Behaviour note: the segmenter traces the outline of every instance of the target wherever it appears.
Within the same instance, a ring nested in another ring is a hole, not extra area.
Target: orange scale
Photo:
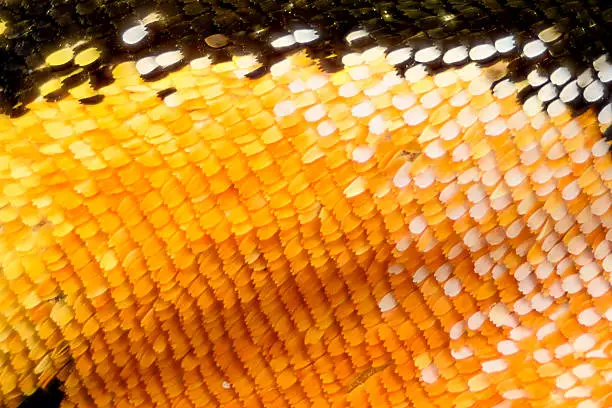
[[[264,109],[271,110],[275,105],[281,101],[285,101],[288,95],[287,91],[281,87],[276,87],[265,95],[259,98],[260,103]],[[304,98],[302,93],[302,98]]]
[[[500,106],[500,116],[504,118],[508,118],[515,114],[521,108],[517,104],[515,99],[512,97],[508,97],[501,100],[497,99],[497,102]]]
[[[470,229],[474,226],[474,222],[470,217],[468,212],[466,212],[459,218],[454,222],[454,228],[455,232],[459,235],[463,235]],[[449,208],[453,208],[451,207],[449,206]]]
[[[494,211],[488,211],[486,215],[484,217],[477,221],[480,226],[479,228],[482,233],[486,234],[497,227],[497,222],[496,215]],[[493,246],[491,245],[489,244],[489,246]]]
[[[603,182],[599,179],[597,179],[587,186],[583,187],[584,192],[591,197],[595,198],[607,193],[607,188]],[[594,171],[592,167],[589,167],[587,171]],[[606,214],[610,214],[610,210],[606,211]],[[599,175],[596,176],[599,177]]]
[[[451,307],[446,314],[439,316],[438,317],[441,325],[445,331],[450,332],[450,330],[457,322],[461,321],[463,316],[455,309],[454,305],[450,304]]]
[[[572,172],[579,176],[578,182],[583,190],[590,190],[589,187],[598,181],[598,176],[592,169],[592,162],[589,160],[587,160],[582,163],[572,163]],[[582,144],[577,147],[577,149],[584,148]],[[570,153],[569,148],[567,153]],[[594,187],[598,186],[596,183]]]
[[[512,251],[510,251],[503,257],[503,262],[509,271],[512,272],[516,270],[523,262],[523,259],[517,255],[517,254]],[[515,284],[512,286],[506,287],[508,288],[512,288]],[[527,236],[526,239],[530,239]]]
[[[39,338],[44,341],[45,345],[48,349],[54,348],[57,344],[57,340],[59,340],[58,334],[59,330],[56,324],[49,319],[48,319],[41,322],[37,330]],[[5,339],[8,348],[12,344],[10,339]]]
[[[292,128],[302,125],[302,118],[297,111],[287,116],[281,117],[277,117],[275,122],[280,129],[285,129],[289,132],[293,130]]]
[[[427,228],[420,236],[417,241],[416,246],[420,251],[425,252],[431,252],[436,249],[437,249],[439,244],[433,234],[432,230]]]
[[[476,356],[481,359],[490,358],[494,358],[498,355],[495,348],[490,344],[488,338],[483,335],[482,333],[478,332],[471,331],[470,336],[465,339],[466,343],[468,343],[474,351],[475,355]]]
[[[520,157],[515,147],[510,143],[498,138],[496,139],[497,143],[492,145],[493,149],[496,153],[498,163],[498,167],[502,174],[505,173],[514,167],[520,164]],[[518,186],[513,189],[525,188],[526,181],[519,186]]]
[[[600,390],[602,383],[605,383],[605,378],[603,374],[599,372],[588,378],[580,380],[583,385],[590,388],[595,395],[592,396],[595,397],[599,394],[599,396],[603,396],[607,395],[609,391],[607,392]]]
[[[598,175],[593,171],[592,167],[588,167],[590,168],[584,170],[580,180],[584,180],[582,187],[583,191],[593,200],[604,194],[608,193],[608,188],[604,185]],[[606,217],[603,213],[600,217]],[[610,212],[609,208],[606,214]]]
[[[260,131],[266,130],[271,127],[275,124],[275,120],[273,115],[266,111],[261,111],[255,114],[250,114],[245,111],[244,114],[248,119],[251,123],[254,129]]]
[[[418,314],[412,313],[410,316],[411,318],[417,326],[422,335],[424,336],[424,332],[428,329],[432,329],[436,322],[435,318],[432,317],[428,310],[421,309]],[[415,344],[415,347],[422,347],[422,344]]]
[[[156,230],[160,230],[163,227],[171,223],[171,215],[167,208],[162,206],[150,213],[148,217],[149,221]]]
[[[389,326],[385,325],[379,326],[379,331],[378,335],[384,343],[386,349],[391,353],[401,349],[402,345],[400,340],[395,333]]]
[[[521,316],[521,322],[528,327],[540,327],[549,322],[549,319],[543,315],[539,313],[534,311],[530,311],[530,312]]]
[[[473,273],[473,262],[464,251],[461,256],[453,259],[452,262],[455,266],[453,274],[463,279],[468,279],[466,278],[472,277],[472,279],[480,279]],[[484,249],[480,251],[484,254],[485,250]],[[442,264],[438,265],[441,266]]]
[[[526,372],[524,369],[520,371],[523,374],[527,374],[526,376],[522,376],[520,377],[524,383],[529,382],[537,382],[539,379],[539,377],[543,379],[551,378],[556,378],[562,375],[566,372],[565,368],[555,362],[551,362],[540,365],[537,369],[537,374],[528,374]],[[541,381],[540,384],[535,384],[530,387],[532,388],[541,387]]]
[[[601,381],[598,377],[603,375],[605,379],[606,374],[608,374],[612,368],[612,363],[609,359],[598,358],[592,359],[588,362],[598,371],[599,375],[594,377],[596,378],[588,381],[598,382],[600,385]],[[604,390],[598,387],[595,383],[593,389],[594,393],[600,393]]]
[[[600,176],[606,173],[606,168],[607,170],[611,164],[612,166],[612,159],[609,158],[608,155],[598,158],[594,161],[594,168]],[[607,186],[609,182],[610,181],[606,181]]]
[[[243,206],[238,206],[234,207],[230,207],[224,211],[229,223],[235,225],[244,223],[249,221],[249,216],[246,210]]]
[[[21,299],[23,298],[25,294],[29,294],[32,290],[34,286],[31,281],[27,275],[22,275],[9,282],[10,290],[15,294]]]
[[[455,367],[460,375],[466,378],[471,375],[475,373],[481,373],[482,369],[480,362],[477,358],[472,357],[462,360],[460,360],[455,363]]]
[[[450,99],[457,94],[463,90],[463,86],[459,83],[457,82],[449,86],[444,86],[442,87],[436,86],[437,90],[441,93],[442,97],[443,100],[446,101]],[[448,105],[450,109],[451,108],[453,107],[447,104],[445,105]],[[435,84],[435,79],[434,82]]]
[[[448,381],[446,384],[446,390],[450,393],[455,394],[464,393],[468,388],[468,383],[460,376],[456,376]],[[457,398],[456,395],[455,398]]]
[[[503,285],[504,284],[500,282],[498,287],[502,288],[499,292],[498,296],[500,301],[506,304],[513,303],[521,296],[518,291],[517,287],[508,288]]]
[[[347,302],[337,307],[335,313],[335,317],[340,321],[342,321],[342,327],[344,331],[348,328],[346,327],[351,328],[358,324],[358,320],[354,313],[353,305]]]
[[[245,118],[251,118],[256,115],[262,112],[263,108],[261,104],[258,99],[250,98],[236,98],[233,102],[234,106],[241,110],[242,114]],[[207,105],[202,107],[207,109],[205,109],[206,116],[210,115],[209,114]]]
[[[582,362],[576,355],[570,354],[558,359],[558,367],[550,367],[551,373],[548,377],[554,377],[568,371]],[[548,376],[538,370],[539,375],[543,377],[547,377]],[[565,338],[564,341],[562,344],[565,344]],[[556,370],[558,370],[558,374]]]
[[[339,359],[335,361],[335,367],[334,372],[336,376],[342,383],[346,383],[349,378],[351,377],[354,372],[354,369],[351,362],[348,358],[344,357]]]
[[[190,116],[182,114],[178,110],[174,111],[175,116],[166,117],[164,120],[169,131],[174,135],[178,136],[188,131],[193,128],[194,123]],[[226,119],[230,114],[232,112],[229,112],[218,116],[217,119],[220,123],[226,124],[227,122],[228,125],[235,121],[239,116],[235,115],[231,116],[231,120]]]
[[[414,136],[419,134],[415,133],[412,129],[405,126],[403,119],[399,120],[399,118],[396,125],[398,129],[394,129],[391,125],[389,131],[392,132],[391,141],[395,147],[404,148],[409,151],[420,151],[419,145],[416,142],[416,136]]]
[[[384,347],[380,344],[376,344],[372,345],[368,345],[366,346],[368,354],[372,361],[374,366],[381,366],[385,364],[388,359],[388,355]],[[353,345],[358,345],[362,342],[357,343],[353,341]],[[350,335],[347,336],[351,342]]]
[[[264,228],[269,228],[273,226],[274,220],[273,216],[267,208],[263,208],[260,210],[252,213],[252,222],[253,226],[259,229]]]
[[[559,191],[563,191],[569,184],[574,182],[578,180],[576,180],[576,176],[577,175],[571,174],[558,179],[557,184],[557,190]]]
[[[592,139],[599,140],[600,135],[599,124],[597,119],[595,115],[590,112],[587,114],[578,116],[576,119],[582,127],[586,132],[585,137]]]
[[[253,132],[250,125],[248,121],[243,120],[228,128],[228,133],[233,139],[234,143],[240,146],[240,148],[244,153],[245,146],[256,141],[261,140],[258,134]]]
[[[412,361],[412,357],[409,353],[409,351],[402,343],[402,347],[397,349],[393,352],[391,356],[393,361],[395,373],[401,376],[400,371],[400,367],[406,366],[410,366],[414,363]]]
[[[385,93],[371,97],[372,104],[374,105],[376,111],[378,112],[388,108],[392,106],[392,96],[387,92],[385,92]]]
[[[411,90],[416,94],[424,94],[432,90],[433,89],[437,88],[432,78],[428,76],[428,77],[425,78],[415,83],[410,86]]]
[[[427,338],[429,346],[433,348],[444,347],[448,342],[448,335],[439,327],[434,323],[436,323],[432,318],[430,321],[431,326],[423,331],[424,336]]]
[[[391,402],[394,401],[401,402],[405,399],[405,395],[402,388],[404,384],[402,380],[394,371],[392,367],[387,367],[382,371],[378,374],[380,380],[384,387],[387,392],[387,395]]]
[[[502,335],[503,334],[501,329],[496,327],[494,324],[487,320],[482,326],[479,330],[484,337],[488,338],[488,342],[494,344],[498,342],[503,340]],[[484,310],[488,309],[488,307],[483,307]]]
[[[316,224],[310,223],[310,226],[307,225],[302,228],[303,233],[305,237],[303,241],[303,247],[307,250],[312,254],[310,258],[312,262],[312,255],[317,254],[323,254],[324,250],[320,236],[318,235],[317,226]],[[311,231],[315,231],[317,235],[311,234]],[[310,228],[310,231],[307,229]]]
[[[76,294],[80,292],[83,286],[81,282],[77,276],[75,275],[70,276],[66,281],[62,282],[62,292],[66,295],[71,295]]]
[[[390,392],[388,393],[387,394],[387,398],[390,404],[395,407],[408,407],[408,403],[404,401],[406,401],[405,390],[401,389]]]
[[[409,208],[414,205],[415,197],[416,193],[411,189],[404,188],[398,191],[396,197],[394,197],[396,200],[396,204],[399,204],[400,208]]]
[[[445,395],[445,383],[444,379],[440,378],[435,382],[431,384],[424,384],[424,388],[429,396],[429,400],[433,402],[432,400],[438,401],[438,399],[442,399],[445,397],[439,398]]]
[[[408,313],[413,314],[418,316],[425,306],[424,305],[422,295],[416,290],[414,290],[409,293],[406,296],[401,302],[403,307]]]
[[[589,205],[589,202],[587,198],[583,196],[578,197],[567,204],[569,212],[573,214],[578,214],[585,208]]]
[[[191,222],[196,216],[196,215],[190,206],[190,202],[185,201],[177,207],[173,209],[173,216],[176,223],[180,226],[186,226],[186,234],[188,238],[191,242],[195,241],[203,236],[204,233],[197,224]]]
[[[362,319],[363,325],[365,328],[369,328],[374,327],[381,322],[380,317],[380,313],[376,310],[372,310],[363,315]]]
[[[375,218],[377,210],[376,204],[373,202],[372,197],[368,194],[361,194],[361,196],[367,200],[364,203],[358,206],[354,204],[353,205],[355,215],[362,219],[367,223],[369,221],[376,226],[372,230],[377,230],[379,225],[381,224],[379,220]],[[383,233],[383,230],[380,230],[381,234]],[[365,225],[364,228],[369,229]]]
[[[188,157],[191,162],[196,163],[201,163],[206,164],[207,162],[211,165],[215,163],[215,159],[211,158],[211,151],[207,145],[203,142],[200,142],[190,147],[188,151]],[[164,171],[160,171],[159,177],[162,179],[158,182],[163,184],[164,180],[170,179],[170,174]],[[194,182],[200,181],[196,174],[200,172],[194,168],[192,171],[194,176],[193,181]],[[155,183],[152,178],[150,182]],[[199,184],[201,187],[202,185],[200,182]]]
[[[418,189],[417,201],[420,203],[425,204],[423,210],[426,215],[436,212],[441,211],[443,207],[440,204],[438,199],[439,191],[437,191],[437,185],[433,184],[425,189]]]
[[[570,160],[567,164],[567,157],[565,164],[572,167],[572,172],[582,180],[585,186],[595,181],[599,181],[600,173],[596,171],[596,167],[597,159],[592,156],[588,156],[588,159],[581,163],[576,163]],[[592,143],[584,141],[574,146],[569,147],[564,145],[566,151],[571,154],[575,151],[585,148],[589,150],[593,149]],[[599,140],[599,137],[593,141]]]
[[[482,282],[480,286],[473,294],[476,300],[484,305],[489,305],[493,303],[496,299],[497,291],[494,281],[490,280]],[[475,279],[473,284],[466,284],[466,287],[472,288],[477,285]]]
[[[577,292],[579,293],[572,294],[571,302],[569,304],[570,308],[570,312],[577,316],[583,311],[591,307],[592,306],[591,301],[592,298],[584,291]]]
[[[548,119],[552,125],[553,125],[559,129],[560,129],[568,122],[572,119],[572,115],[569,109],[562,113],[562,114],[555,117],[549,117]]]
[[[171,108],[164,104],[160,104],[149,110],[148,109],[147,114],[154,122],[175,120],[179,118],[182,114],[181,109]]]
[[[294,199],[294,204],[295,208],[299,211],[301,210],[305,210],[312,206],[316,203],[317,198],[315,194],[311,189],[307,189],[296,195]]]
[[[445,151],[444,156],[440,157],[442,158],[431,160],[437,164],[440,174],[448,177],[452,177],[462,169],[467,169],[469,166],[467,162],[459,163],[452,161],[450,156],[455,149],[462,144],[463,140],[458,137],[451,140],[441,140],[441,144]]]
[[[349,106],[343,103],[336,103],[329,107],[328,117],[337,125],[344,121],[349,121],[346,123],[352,123],[352,125],[347,127],[348,128],[352,127],[353,125],[357,123],[355,119],[351,117],[351,112]]]
[[[340,356],[346,354],[347,352],[350,354],[354,354],[355,350],[359,351],[359,348],[355,347],[347,347],[342,336],[338,335],[338,336],[331,339],[332,340],[326,339],[325,341],[327,344],[327,351],[330,356]],[[314,358],[319,358],[326,351],[322,348],[319,352],[315,353],[311,352],[311,356]],[[317,346],[316,342],[313,346]],[[365,346],[361,344],[357,346]],[[322,345],[322,343],[318,345]]]
[[[440,297],[434,300],[432,306],[432,310],[434,315],[443,319],[453,312],[454,307],[450,300],[444,296],[440,296]]]
[[[583,333],[583,328],[576,320],[575,316],[564,316],[564,318],[558,319],[556,322],[561,332],[564,336],[564,341],[566,337],[567,338],[574,338],[578,336]]]
[[[410,384],[409,388],[411,392],[407,394],[409,399],[414,407],[435,408],[436,406],[431,402],[429,397],[421,387],[420,383],[415,382],[414,384]]]
[[[405,383],[405,388],[410,390],[410,382],[415,379],[415,368],[412,362],[410,361],[403,364],[401,363],[396,365],[395,370],[398,376],[400,376]]]
[[[367,408],[371,407],[368,397],[368,393],[365,387],[359,386],[348,393],[346,397],[351,408]],[[334,401],[333,408],[340,408],[343,407],[336,402],[338,401]]]
[[[612,294],[609,290],[608,292],[602,296],[597,298],[593,298],[592,303],[596,310],[603,316],[612,303]]]
[[[455,396],[447,394],[448,393],[441,393],[439,396],[435,397],[435,399],[431,402],[435,402],[436,406],[445,407],[456,406],[455,403]]]
[[[387,140],[386,138],[382,138],[378,135],[376,135],[376,139],[372,143],[368,142],[369,145],[376,146],[375,156],[376,156],[381,174],[377,174],[381,179],[389,175],[385,172],[395,172],[402,165],[402,160],[398,160],[399,156],[397,147],[392,140]],[[369,138],[372,135],[368,135]]]
[[[328,393],[336,391],[338,387],[338,385],[336,385],[336,380],[332,372],[320,371],[319,376],[321,380],[322,384],[323,391],[324,393]],[[321,360],[320,359],[315,362],[315,366]]]
[[[327,85],[323,87],[318,89],[317,88],[316,95],[317,93],[317,98],[320,102],[324,104],[328,104],[334,101],[338,96],[334,87]]]
[[[216,117],[230,110],[234,110],[235,104],[235,98],[228,94],[224,94],[219,97],[212,100],[207,103],[208,107],[208,111],[210,115]]]
[[[369,395],[369,399],[372,407],[381,406],[388,406],[389,404],[388,400],[386,399],[384,390],[376,377],[370,377],[365,383],[364,385]]]
[[[473,298],[469,294],[462,292],[453,298],[453,302],[455,310],[462,315],[465,316],[471,315],[477,311],[477,307],[475,302]]]
[[[571,139],[567,139],[563,140],[563,144],[565,148],[568,153],[573,152],[579,149],[584,145],[586,141],[584,136],[585,130],[586,129],[582,129],[582,131],[578,136]],[[572,163],[573,166],[581,166],[580,164],[576,163]],[[588,162],[589,160],[585,161]]]
[[[317,95],[311,91],[306,91],[295,96],[295,105],[298,110],[304,109],[317,103],[318,101]],[[300,116],[299,114],[295,116]],[[283,99],[278,99],[281,100]]]

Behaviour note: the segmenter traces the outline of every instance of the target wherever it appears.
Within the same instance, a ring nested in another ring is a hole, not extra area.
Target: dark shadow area
[[[33,394],[25,399],[19,407],[20,408],[59,408],[65,394],[60,390],[61,382],[56,379],[51,381],[46,389],[39,389]]]

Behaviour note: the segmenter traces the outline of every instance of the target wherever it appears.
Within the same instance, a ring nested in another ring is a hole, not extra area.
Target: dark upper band
[[[63,88],[69,88],[89,79],[95,87],[112,81],[108,68],[117,62],[138,58],[171,49],[181,49],[186,61],[202,55],[209,55],[216,61],[227,59],[234,54],[248,51],[257,55],[265,66],[253,76],[265,73],[265,68],[292,49],[275,49],[270,43],[276,36],[303,27],[315,28],[319,36],[318,40],[304,46],[326,71],[341,67],[340,57],[351,47],[376,43],[387,46],[410,45],[414,47],[434,45],[445,50],[460,44],[472,45],[492,41],[505,33],[513,33],[518,41],[536,38],[541,31],[554,25],[563,35],[548,45],[547,53],[540,58],[526,59],[508,54],[500,57],[515,59],[510,73],[520,79],[524,78],[536,65],[549,73],[560,64],[568,66],[576,77],[602,55],[611,51],[612,2],[601,0],[568,1],[558,0],[428,0],[370,1],[302,0],[290,1],[255,0],[73,0],[3,0],[0,5],[0,18],[8,27],[0,39],[0,111],[6,113],[15,112],[39,95],[39,86],[54,76],[65,76],[71,67],[44,67],[45,57],[62,46],[84,40],[104,51],[99,61],[64,79]],[[154,10],[163,18],[149,25],[150,37],[135,46],[127,46],[121,40],[121,34]],[[359,27],[365,29],[370,37],[349,45],[345,35]],[[223,34],[222,41],[205,40],[214,34]],[[428,67],[434,70],[441,67],[438,60]],[[409,61],[400,68],[405,69],[415,61]],[[612,82],[604,83],[607,89]]]

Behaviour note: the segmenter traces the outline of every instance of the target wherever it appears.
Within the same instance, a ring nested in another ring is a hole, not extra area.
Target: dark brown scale
[[[85,105],[93,105],[101,103],[104,99],[104,95],[96,95],[91,97],[80,99],[80,103],[84,104]]]

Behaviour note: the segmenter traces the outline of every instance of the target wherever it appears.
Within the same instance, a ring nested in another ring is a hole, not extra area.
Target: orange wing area
[[[95,105],[82,105],[77,100],[95,93],[85,85],[72,90],[73,95],[55,103],[37,100],[21,118],[0,117],[0,257],[0,405],[11,407],[57,374],[64,380],[65,407],[582,407],[610,407],[612,296],[609,283],[612,260],[610,240],[612,162],[592,111],[573,118],[559,105],[548,113],[519,105],[514,84],[505,82],[490,88],[505,67],[478,68],[473,64],[431,77],[412,69],[407,80],[399,77],[377,48],[355,58],[341,73],[324,74],[302,53],[287,58],[261,79],[242,79],[248,58],[212,66],[201,59],[163,79],[144,83],[131,61],[114,68],[115,83],[98,90],[105,100]],[[156,92],[172,87],[177,91],[161,99]]]

